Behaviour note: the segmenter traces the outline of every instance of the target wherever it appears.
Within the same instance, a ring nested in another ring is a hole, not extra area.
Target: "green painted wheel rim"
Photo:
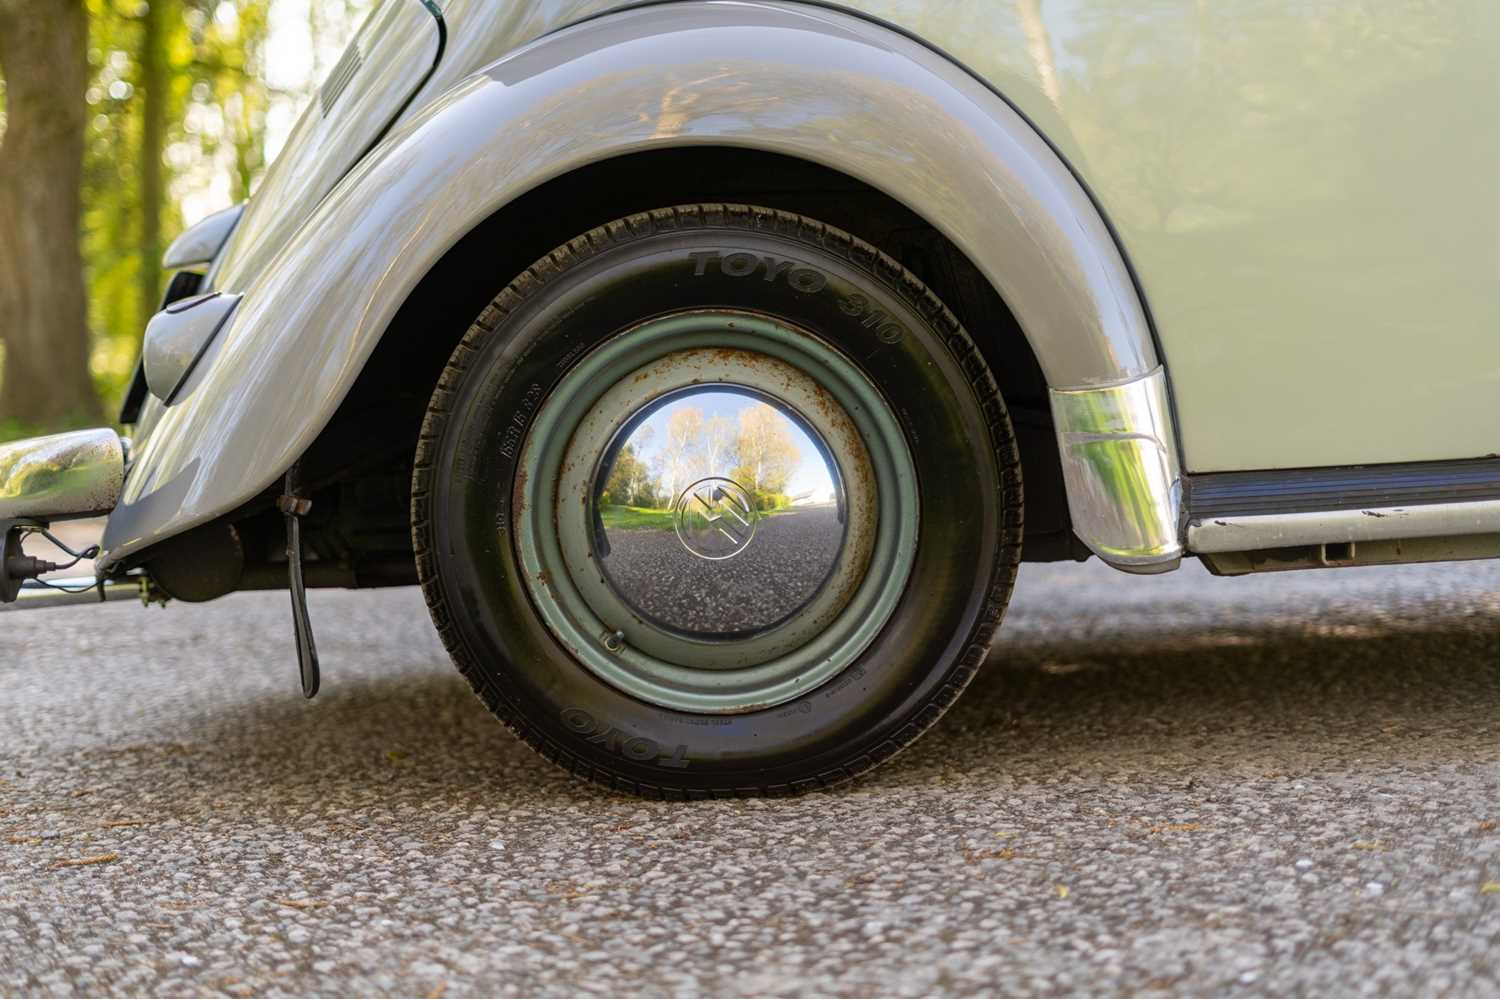
[[[632,697],[670,709],[705,714],[741,713],[780,705],[834,679],[852,664],[882,630],[906,587],[915,553],[919,512],[915,467],[896,418],[874,385],[841,353],[808,332],[769,317],[734,311],[696,311],[655,319],[619,333],[583,357],[562,377],[534,416],[521,457],[511,532],[531,599],[552,635],[591,673]],[[611,552],[599,547],[598,482],[611,443],[646,410],[673,393],[720,391],[765,395],[810,438],[821,438],[840,485],[840,517],[845,533],[821,591],[788,618],[745,635],[712,639],[675,630],[642,611],[604,569]]]

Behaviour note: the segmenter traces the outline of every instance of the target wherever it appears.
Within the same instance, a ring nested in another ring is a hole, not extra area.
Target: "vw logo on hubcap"
[[[732,480],[711,476],[693,483],[678,498],[672,509],[677,536],[686,549],[697,557],[713,560],[727,559],[745,550],[754,536],[758,519],[751,496],[748,491]]]

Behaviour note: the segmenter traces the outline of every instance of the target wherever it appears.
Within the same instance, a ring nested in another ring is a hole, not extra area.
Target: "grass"
[[[0,443],[31,437],[43,435],[47,428],[42,428],[11,418],[0,418]]]
[[[609,506],[601,509],[600,514],[605,529],[632,530],[676,530],[671,510],[666,509],[646,508],[627,506]],[[771,511],[761,511],[758,516],[763,519],[793,512],[790,508]]]
[[[674,530],[674,525],[671,510],[625,506],[608,506],[599,511],[605,528],[623,530]]]

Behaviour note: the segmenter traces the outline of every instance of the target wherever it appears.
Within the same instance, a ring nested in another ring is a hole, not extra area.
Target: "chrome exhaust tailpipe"
[[[0,612],[38,609],[52,607],[136,600],[145,603],[147,588],[145,576],[135,576],[121,579],[98,580],[92,577],[83,577],[41,580],[27,580],[22,583],[14,602],[0,603]]]

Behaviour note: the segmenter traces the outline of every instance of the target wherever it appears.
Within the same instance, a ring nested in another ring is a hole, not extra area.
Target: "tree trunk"
[[[87,20],[83,0],[0,0],[0,69],[6,79],[7,128],[0,142],[0,342],[6,346],[0,390],[0,418],[37,426],[98,419],[99,406],[89,373],[89,343],[81,252],[79,244],[87,66]]]
[[[165,147],[166,112],[168,100],[163,31],[169,0],[150,0],[143,10],[139,57],[141,70],[142,116],[142,138],[140,154],[142,209],[141,255],[138,285],[141,298],[140,316],[149,317],[159,310],[162,289],[161,261],[163,253],[161,226],[164,197],[163,159]]]

